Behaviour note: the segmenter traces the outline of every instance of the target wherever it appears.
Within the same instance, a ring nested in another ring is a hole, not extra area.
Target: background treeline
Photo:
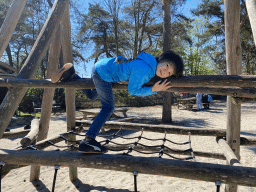
[[[135,58],[140,52],[145,51],[155,56],[162,53],[163,37],[162,0],[119,0],[75,1],[71,0],[70,5],[70,9],[72,28],[72,39],[74,64],[80,66],[85,69],[88,62],[96,62],[102,58],[122,55],[128,58]],[[187,0],[170,0],[171,8],[171,49],[181,55],[184,61],[185,67],[184,75],[219,74],[226,74],[225,44],[224,23],[224,4],[223,0],[203,0],[196,9],[191,10],[192,15],[198,16],[193,18],[187,18],[183,13],[181,8]],[[53,0],[28,0],[24,11],[8,46],[1,60],[19,70],[22,66],[47,18],[50,11]],[[256,50],[252,35],[250,24],[245,5],[245,1],[241,0],[241,34],[242,56],[243,74],[250,74],[255,75],[255,58]],[[124,105],[141,105],[158,104],[155,96],[142,98],[134,96],[130,96],[126,91],[116,91],[116,95],[117,103],[124,103]],[[41,104],[43,89],[29,89],[20,106],[24,110],[28,110],[34,101],[38,106]],[[12,0],[0,0],[0,24],[2,24]],[[47,55],[42,61],[39,69],[36,78],[42,79],[46,77]],[[57,89],[54,98],[56,102],[65,107],[64,89]],[[77,91],[77,107],[85,107],[82,103],[87,101],[84,95]],[[64,63],[60,59],[60,65]],[[93,107],[88,104],[86,106]]]

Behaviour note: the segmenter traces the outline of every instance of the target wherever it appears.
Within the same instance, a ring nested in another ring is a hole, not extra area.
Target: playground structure
[[[229,165],[218,165],[207,163],[191,162],[166,159],[113,155],[109,154],[99,155],[88,155],[84,156],[77,152],[63,151],[12,150],[0,149],[0,160],[6,164],[3,169],[9,170],[14,167],[10,165],[31,165],[30,181],[39,180],[40,165],[55,166],[68,166],[70,170],[70,181],[78,179],[77,167],[85,167],[123,171],[136,171],[140,173],[164,175],[197,180],[226,183],[226,191],[237,191],[237,185],[256,186],[256,168],[242,167],[239,162],[240,144],[255,145],[256,141],[240,138],[241,102],[255,101],[256,95],[256,76],[240,76],[241,70],[241,49],[239,37],[239,0],[225,0],[225,11],[227,75],[222,75],[183,77],[176,79],[169,78],[172,91],[179,92],[185,91],[191,93],[202,92],[210,94],[228,95],[228,115],[227,130],[216,130],[188,128],[184,127],[149,125],[119,122],[107,122],[105,126],[112,129],[122,126],[126,129],[140,130],[143,126],[145,131],[165,132],[169,133],[184,134],[191,132],[191,134],[217,136],[217,141],[225,155],[219,154],[203,153],[194,151],[195,155],[207,157],[226,158]],[[4,133],[15,111],[29,87],[45,88],[41,109],[42,113],[40,121],[35,121],[29,134],[24,141],[23,146],[29,146],[37,138],[36,149],[42,149],[50,145],[46,142],[55,88],[66,88],[67,124],[67,132],[76,128],[75,113],[75,88],[95,88],[90,79],[84,79],[62,83],[53,84],[48,80],[57,68],[61,50],[64,63],[72,62],[72,53],[70,33],[69,0],[56,0],[42,30],[37,39],[23,67],[16,78],[0,78],[0,86],[8,87],[9,91],[0,107],[0,137],[5,138],[13,137],[12,133]],[[14,0],[0,29],[0,56],[4,52],[26,3],[26,0]],[[47,80],[34,80],[40,61],[49,48],[48,69]],[[255,41],[256,43],[256,3],[252,0],[246,0],[247,7]],[[168,5],[167,0],[164,0],[164,17],[165,21],[164,42],[168,42],[168,22]],[[113,89],[127,89],[127,85],[121,84],[113,84]],[[75,141],[75,135],[67,133],[69,138],[68,145]],[[81,121],[76,123],[89,126],[92,121]],[[63,140],[60,138],[53,138],[50,142],[55,143]],[[25,135],[29,131],[14,134]],[[164,50],[169,50],[168,46],[164,45]],[[147,84],[153,85],[154,81]],[[223,140],[226,136],[227,142]]]

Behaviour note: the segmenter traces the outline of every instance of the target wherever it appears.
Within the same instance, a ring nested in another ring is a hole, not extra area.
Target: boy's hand
[[[154,84],[154,86],[152,88],[152,92],[157,91],[157,92],[162,91],[166,91],[171,87],[173,86],[167,86],[171,83],[166,81],[168,80],[166,79],[165,81],[161,83],[161,80]]]

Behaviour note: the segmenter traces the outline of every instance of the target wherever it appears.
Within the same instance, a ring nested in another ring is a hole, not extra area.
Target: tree
[[[215,69],[217,73],[226,74],[226,69],[225,46],[225,39],[224,32],[225,34],[224,25],[224,13],[223,6],[224,2],[223,0],[219,1],[213,0],[203,0],[201,4],[194,10],[191,12],[197,16],[203,16],[211,19],[204,34],[202,36],[202,40],[207,41],[212,43],[208,46],[206,48],[207,53],[212,59],[215,63]],[[253,40],[251,28],[244,0],[241,0],[241,16],[240,31],[241,35],[242,57],[243,73],[250,74],[255,74],[255,53],[256,49]]]

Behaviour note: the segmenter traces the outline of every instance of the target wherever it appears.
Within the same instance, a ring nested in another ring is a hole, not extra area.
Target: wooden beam
[[[237,165],[241,166],[241,165],[240,161],[239,161],[230,147],[224,139],[218,139],[217,137],[217,142],[224,153],[225,156],[227,160],[227,163],[230,165],[235,165],[233,164]]]
[[[62,166],[74,166],[90,168],[113,170],[119,171],[132,172],[135,170],[139,173],[167,176],[204,181],[213,182],[220,181],[223,183],[235,183],[239,185],[250,186],[256,186],[256,169],[251,167],[232,166],[216,164],[184,161],[160,158],[156,157],[141,157],[129,156],[106,154],[102,155],[96,154],[97,155],[90,154],[86,155],[81,153],[66,151],[47,151],[29,150],[21,151],[2,149],[0,152],[0,159],[4,162],[8,164],[31,165],[53,166],[57,165]]]
[[[65,8],[69,4],[69,0],[56,0],[54,5],[49,16],[38,37],[33,47],[20,72],[17,76],[18,79],[23,79],[34,78],[35,76],[41,60],[45,54],[51,42],[51,37],[55,32],[58,26],[57,23],[59,23],[62,18]],[[0,107],[0,138],[1,138],[11,119],[17,108],[24,96],[28,88],[22,88],[16,87],[8,91],[6,96]]]
[[[31,130],[21,130],[23,131],[8,132],[4,132],[3,136],[1,137],[4,138],[12,138],[19,137],[27,135],[30,131]]]
[[[193,87],[197,88],[204,87],[221,87],[232,88],[236,87],[247,88],[256,88],[256,75],[202,75],[200,76],[185,76],[177,78],[169,78],[170,85],[174,87]],[[0,78],[0,86],[3,87],[26,87],[44,88],[48,87],[63,88],[72,88],[70,87],[79,88],[84,88],[86,85],[89,88],[95,88],[91,79],[89,78],[85,78],[77,80],[72,80],[68,82],[58,83],[52,84],[49,79],[42,80],[30,79],[12,79]],[[113,88],[118,89],[123,89],[129,85],[125,84],[113,83]],[[151,81],[144,86],[150,86],[154,85],[155,81]]]
[[[220,87],[171,87],[169,90],[173,92],[182,92],[191,93],[195,94],[199,92],[202,93],[206,94],[219,95],[225,95],[235,97],[243,97],[244,102],[245,102],[250,99],[253,98],[253,99],[256,98],[256,89],[254,88],[244,88],[236,87],[232,88]],[[244,98],[246,97],[249,98],[249,99]]]
[[[41,109],[41,120],[39,126],[38,142],[39,141],[40,141],[47,138],[49,127],[50,120],[52,109],[54,94],[55,89],[53,88],[45,88],[44,90]],[[58,26],[58,27],[52,41],[50,46],[48,58],[47,73],[47,78],[51,78],[52,75],[55,70],[57,70],[59,62],[60,51],[61,47],[60,42],[60,26]],[[39,180],[40,172],[40,166],[38,165],[36,166],[31,166],[30,177],[30,181],[35,181]],[[55,24],[58,25],[60,24]]]
[[[1,66],[14,72],[18,72],[18,70],[9,65],[8,65],[5,63],[0,61],[0,66]]]
[[[60,137],[62,136],[58,136],[56,137],[55,137],[43,140],[37,143],[35,146],[38,150],[42,150],[48,147],[52,145],[47,141],[51,141],[51,143],[55,144],[64,140]],[[24,166],[18,165],[16,165],[6,164],[3,168],[1,176],[2,176],[2,178],[7,174],[13,169],[19,168]],[[69,139],[71,135],[72,137],[73,135],[73,133],[66,132],[66,133],[59,134],[68,139]],[[79,127],[75,129],[74,132],[79,133],[83,131],[84,130],[83,127]],[[23,150],[25,149],[21,149],[19,150]]]
[[[29,133],[20,141],[20,144],[23,146],[21,147],[26,147],[32,144],[36,139],[38,135],[39,129],[39,119],[33,119],[31,122],[31,129]]]
[[[14,78],[18,75],[14,74],[10,74],[0,73],[0,78]]]
[[[0,31],[0,58],[8,45],[9,42],[15,29],[20,17],[26,4],[27,0],[13,0],[13,1],[8,11],[4,21],[2,24]]]
[[[168,0],[162,0],[163,4],[162,9],[163,7],[163,52],[165,52],[171,50],[171,12],[170,1]],[[172,121],[172,93],[170,92],[165,92],[163,96],[162,118],[162,122],[167,123],[171,123]]]
[[[71,30],[70,17],[69,8],[68,6],[65,10],[65,15],[64,13],[63,19],[60,26],[61,26],[61,42],[63,54],[63,60],[64,64],[67,63],[73,63],[73,58],[71,40]],[[75,93],[76,89],[74,88],[66,88],[65,91],[66,112],[67,120],[67,131],[69,131],[75,128],[75,113],[76,115],[75,106]],[[77,168],[74,164],[73,166],[69,166],[69,176],[71,181],[75,181],[78,177],[78,173]],[[76,139],[75,135],[73,135],[70,139],[70,140],[75,141]]]
[[[252,30],[252,31],[254,38],[254,42],[256,46],[256,1],[254,0],[246,0],[246,6],[249,17]]]
[[[121,127],[124,129],[141,131],[143,127],[144,132],[145,131],[149,131],[154,132],[165,133],[165,130],[167,133],[176,134],[187,135],[190,131],[192,135],[211,136],[225,136],[226,134],[226,130],[224,129],[217,129],[199,128],[201,129],[195,128],[190,128],[182,126],[164,125],[141,124],[137,123],[122,122],[108,121],[107,121],[104,125],[103,127],[109,129],[118,129]],[[89,126],[91,125],[93,121],[87,120],[78,120],[76,121],[78,126],[80,125]]]
[[[69,82],[58,83],[52,84],[49,80],[27,79],[8,79],[0,78],[0,87],[21,87],[48,88],[75,88],[79,89],[86,88],[91,89],[95,88],[94,84],[90,78],[86,78],[78,80],[73,80]],[[182,92],[193,93],[202,92],[206,94],[225,95],[236,97],[242,97],[255,98],[256,96],[256,89],[254,88],[236,87],[171,87],[169,90],[172,92]],[[113,83],[113,89],[122,90],[126,90],[128,89],[128,85],[124,84]]]
[[[240,34],[240,0],[224,0],[224,9],[225,31],[225,45],[226,51],[227,75],[241,75],[241,68],[242,64]],[[232,97],[228,96],[227,99],[227,136],[226,136],[228,144],[234,152],[239,161],[240,158],[240,140],[241,118],[241,104],[234,105],[232,102]],[[229,192],[237,192],[238,186],[237,184],[226,185],[225,191]]]

